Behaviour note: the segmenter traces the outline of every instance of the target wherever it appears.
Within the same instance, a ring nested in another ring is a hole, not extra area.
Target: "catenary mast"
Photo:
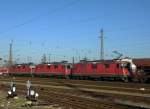
[[[100,32],[100,60],[104,60],[104,40],[103,33],[103,29],[101,29]]]
[[[12,41],[10,44],[9,53],[9,57],[8,64],[9,66],[13,64],[12,57]]]

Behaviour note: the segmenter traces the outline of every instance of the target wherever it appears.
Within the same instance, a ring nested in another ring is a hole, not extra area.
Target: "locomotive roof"
[[[115,61],[117,60],[97,60],[91,61],[87,61],[83,60],[85,61],[82,60],[78,63],[100,63],[109,64],[117,62]]]
[[[150,66],[150,58],[136,58],[132,59],[134,64],[137,66]],[[89,61],[85,60],[79,60],[81,61],[77,63],[102,63],[106,64],[117,63],[117,61],[115,60],[95,60],[91,61],[87,60]],[[63,64],[61,65],[66,64],[72,64],[67,62],[68,61],[63,61],[61,62],[53,62],[49,63],[37,64],[40,65],[50,65],[50,64],[54,65]],[[21,63],[23,64],[15,64],[11,66],[21,66],[26,65],[24,66],[29,66],[32,64]]]
[[[132,59],[134,64],[137,66],[150,66],[150,58],[136,58]],[[117,63],[117,61],[115,60],[99,60],[89,61],[81,60],[80,63],[102,63],[106,64]]]
[[[64,65],[69,64],[71,63],[67,63],[57,62],[54,62],[50,63],[42,63],[37,65],[60,65],[58,64]]]

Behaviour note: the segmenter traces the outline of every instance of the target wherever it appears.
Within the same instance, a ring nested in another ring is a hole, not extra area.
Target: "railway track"
[[[133,92],[143,94],[149,94],[150,92],[150,86],[147,84],[140,84],[122,83],[118,82],[118,83],[105,82],[93,81],[95,82],[88,81],[84,81],[78,80],[80,81],[74,80],[58,80],[54,79],[50,80],[50,79],[32,78],[14,78],[16,79],[12,78],[7,79],[5,78],[1,78],[0,81],[12,81],[21,83],[25,83],[27,80],[31,80],[33,84],[49,85],[50,86],[54,88],[57,87],[55,88],[60,88],[61,86],[65,87],[74,88],[85,88],[99,90],[97,89],[102,90],[110,90],[114,91],[118,90],[116,91],[129,92]]]
[[[129,87],[133,88],[140,87],[146,87],[150,88],[150,85],[149,84],[137,83],[128,83],[118,82],[118,81],[116,82],[112,81],[114,82],[110,81],[111,82],[107,81],[100,81],[84,80],[78,80],[70,79],[72,80],[68,79],[56,79],[52,78],[54,79],[49,78],[45,78],[33,77],[1,77],[0,79],[3,80],[14,80],[27,81],[25,80],[39,81],[40,79],[40,82],[53,82],[62,83],[60,82],[64,83],[68,83],[79,84],[90,85],[94,85],[98,86],[103,84],[104,85],[106,84],[110,86],[116,86]]]
[[[52,104],[58,107],[63,107],[63,109],[132,109],[134,108],[130,106],[127,106],[115,104],[114,103],[103,100],[93,99],[88,97],[80,96],[75,95],[70,93],[71,94],[67,94],[62,92],[61,93],[56,91],[57,92],[51,91],[48,89],[40,91],[40,98],[39,96],[40,101],[45,102],[46,102],[46,105],[50,105]],[[17,90],[17,91],[19,94],[23,94],[25,96],[26,93],[24,89],[25,87],[21,85]],[[139,109],[140,108],[136,108],[134,107],[135,109]]]
[[[68,109],[71,107],[74,109],[131,109],[129,108],[134,109],[132,108],[138,109],[142,104],[143,106],[143,102],[139,105],[140,104],[134,104],[135,103],[136,102],[141,103],[142,100],[145,103],[150,104],[149,86],[145,84],[139,84],[136,86],[132,87],[131,88],[132,84],[129,84],[129,88],[127,83],[117,83],[119,84],[117,87],[116,82],[114,86],[113,87],[113,83],[108,82],[104,82],[103,86],[102,85],[103,82],[98,82],[94,81],[94,82],[89,81],[65,80],[57,80],[53,79],[51,80],[47,79],[33,78],[1,78],[0,81],[4,83],[3,84],[7,85],[11,82],[7,82],[12,80],[17,84],[18,90],[23,91],[25,88],[25,84],[26,80],[31,80],[33,85],[39,93],[40,95],[39,99],[46,101],[49,101],[50,104],[59,104],[59,106],[64,106]],[[147,90],[139,90],[140,87],[143,87]],[[144,105],[146,108],[150,105]],[[125,105],[123,101],[127,101]],[[129,104],[131,105],[128,106],[126,105]],[[134,108],[137,106],[138,108]],[[125,85],[125,87],[122,86]],[[116,91],[115,93],[113,92]]]

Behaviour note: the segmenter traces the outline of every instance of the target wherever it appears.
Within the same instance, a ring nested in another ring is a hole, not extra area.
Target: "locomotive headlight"
[[[30,93],[31,96],[34,96],[35,92],[34,90],[31,90]]]
[[[37,93],[36,92],[35,97],[38,97],[40,95]]]
[[[136,72],[136,65],[135,64],[131,64],[131,68],[133,72]]]
[[[13,93],[10,91],[8,91],[8,95],[11,95]]]

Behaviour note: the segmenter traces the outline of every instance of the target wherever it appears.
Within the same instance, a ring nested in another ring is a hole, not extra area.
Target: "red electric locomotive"
[[[36,65],[34,75],[39,76],[44,76],[59,77],[66,77],[70,75],[70,65],[65,63],[52,63],[50,64],[42,64]]]
[[[15,65],[9,66],[9,74],[12,75],[21,75],[19,76],[24,75],[25,76],[32,75],[32,74],[34,71],[34,66],[31,66],[27,64],[19,64]]]
[[[37,76],[56,77],[67,78],[69,77],[73,79],[75,78],[80,79],[90,79],[109,80],[122,80],[126,82],[130,81],[129,80],[145,82],[146,79],[147,81],[147,76],[144,75],[146,74],[140,71],[142,70],[137,70],[137,68],[135,64],[133,63],[132,59],[122,59],[118,60],[112,60],[94,61],[81,61],[78,63],[70,64],[66,62],[66,63],[59,62],[55,63],[45,64],[40,64],[33,66],[26,64],[15,65],[8,67],[9,69],[9,74],[12,75],[33,75]]]
[[[99,80],[108,79],[116,80],[120,79],[126,82],[132,78],[136,75],[136,68],[135,63],[134,65],[131,59],[123,59],[121,60],[113,60],[97,61],[93,62],[92,60],[92,62],[82,61],[79,63],[74,64],[73,66],[72,73],[71,72],[72,76],[70,77],[75,78],[79,78],[83,79],[87,78],[94,79],[101,79]]]

